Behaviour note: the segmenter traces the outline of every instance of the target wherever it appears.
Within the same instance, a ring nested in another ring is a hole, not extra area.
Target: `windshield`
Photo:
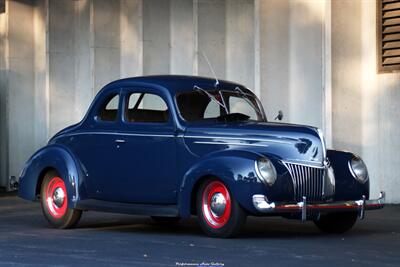
[[[230,121],[266,121],[265,115],[259,101],[252,93],[246,92],[247,90],[236,88],[235,91],[227,90],[215,90],[217,89],[207,90],[196,86],[193,91],[181,93],[177,95],[177,103],[180,113],[184,120],[189,122],[202,121],[221,121],[225,122]]]

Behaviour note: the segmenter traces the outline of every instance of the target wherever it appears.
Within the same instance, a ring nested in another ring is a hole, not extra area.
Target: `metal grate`
[[[325,171],[325,167],[313,167],[299,164],[289,163],[285,163],[291,175],[293,181],[294,189],[294,193],[295,201],[301,202],[304,195],[308,202],[322,201],[323,189],[323,183]]]
[[[379,72],[387,72],[396,71],[400,70],[400,0],[377,0],[377,30],[378,52],[378,68]]]

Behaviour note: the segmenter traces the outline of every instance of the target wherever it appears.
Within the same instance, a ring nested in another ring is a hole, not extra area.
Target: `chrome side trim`
[[[242,143],[232,142],[214,141],[196,141],[193,143],[200,144],[208,144],[225,145],[230,145],[247,146],[263,147],[267,147],[268,145],[255,144],[249,143]]]
[[[238,137],[234,137],[228,136],[230,137],[222,136],[199,136],[185,135],[184,138],[189,138],[194,139],[192,138],[203,139],[219,139],[234,140],[251,141],[268,142],[286,144],[291,144],[291,142],[278,140],[267,138],[248,138]]]
[[[166,134],[165,135],[159,134],[140,134],[130,133],[112,132],[79,132],[75,133],[71,133],[63,135],[61,136],[66,136],[85,135],[116,135],[129,136],[148,137],[165,137],[170,138],[175,137],[174,135],[170,135]],[[59,137],[61,137],[60,135]]]

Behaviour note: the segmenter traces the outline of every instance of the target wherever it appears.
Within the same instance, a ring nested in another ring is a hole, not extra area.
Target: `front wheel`
[[[357,220],[357,213],[351,212],[344,212],[342,213],[332,213],[321,215],[319,219],[318,220],[314,220],[315,225],[323,232],[328,233],[333,233],[338,234],[343,233],[348,231],[353,227]]]
[[[45,217],[49,222],[52,225],[58,228],[70,228],[75,226],[78,222],[81,216],[82,212],[81,210],[71,209],[68,208],[68,196],[65,184],[63,180],[56,171],[49,171],[45,176],[41,185],[41,201],[42,211]]]
[[[232,237],[238,234],[245,222],[247,214],[233,197],[226,186],[220,181],[216,179],[211,179],[204,182],[200,187],[197,193],[197,212],[199,224],[204,232],[208,235],[214,237]]]

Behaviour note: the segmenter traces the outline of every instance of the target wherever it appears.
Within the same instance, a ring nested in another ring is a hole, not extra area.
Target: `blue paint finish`
[[[41,171],[48,169],[56,169],[60,176],[65,181],[68,197],[68,207],[73,209],[81,196],[86,196],[86,187],[84,183],[85,181],[80,170],[79,165],[69,150],[64,146],[54,144],[56,145],[49,145],[36,152],[27,162],[22,173],[19,181],[20,185],[18,193],[20,197],[30,200],[36,200],[36,188],[38,184],[38,181],[44,173]]]
[[[252,195],[263,194],[272,202],[294,202],[294,185],[290,174],[283,162],[287,161],[321,167],[327,154],[334,169],[336,177],[336,189],[335,200],[345,200],[358,199],[363,195],[369,196],[369,183],[360,184],[352,177],[347,165],[353,154],[331,150],[324,151],[323,141],[316,127],[279,123],[246,121],[238,122],[198,122],[188,123],[183,120],[176,103],[176,95],[182,92],[193,90],[194,85],[214,89],[214,79],[198,77],[169,75],[140,77],[118,80],[107,85],[98,93],[82,121],[64,129],[55,135],[44,148],[35,153],[27,163],[20,178],[20,197],[31,200],[35,199],[40,177],[47,168],[55,168],[67,184],[68,208],[81,207],[90,208],[90,203],[95,203],[92,209],[101,210],[104,202],[104,210],[115,209],[115,212],[124,212],[148,205],[154,205],[178,208],[180,217],[190,216],[193,191],[196,185],[206,177],[216,177],[225,183],[235,199],[251,214],[257,214],[252,202]],[[169,118],[166,123],[134,123],[126,121],[124,117],[129,95],[134,92],[151,93],[160,96],[168,106]],[[278,178],[273,186],[266,186],[257,178],[255,161],[262,157],[268,157],[277,169]],[[115,94],[119,94],[120,98],[117,120],[112,122],[103,122],[98,119],[97,115],[105,100]],[[240,84],[220,80],[219,87],[226,91],[232,90]],[[161,209],[162,213],[173,209]]]
[[[336,181],[335,190],[335,195],[334,199],[339,201],[341,200],[356,199],[360,199],[364,194],[368,200],[369,198],[369,178],[366,183],[362,184],[355,179],[352,175],[349,168],[348,163],[354,155],[353,153],[332,150],[328,150],[327,155],[330,160],[335,172],[335,183]]]

